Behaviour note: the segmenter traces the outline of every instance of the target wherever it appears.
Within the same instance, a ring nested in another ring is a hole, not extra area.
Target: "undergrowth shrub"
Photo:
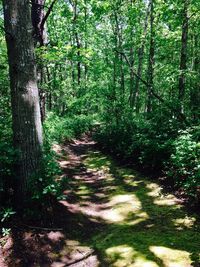
[[[9,190],[12,177],[12,166],[14,161],[15,155],[15,153],[12,142],[11,118],[11,116],[9,112],[5,112],[5,111],[1,113],[1,109],[0,112],[0,204],[4,197],[4,193],[8,194],[4,191],[3,190],[11,191]]]
[[[200,198],[200,139],[200,127],[194,128],[189,128],[183,131],[180,131],[177,139],[173,142],[174,150],[171,155],[169,163],[167,165],[167,175],[172,178],[173,178],[177,186],[183,188],[192,196],[196,198]]]
[[[136,163],[141,166],[145,169],[149,169],[158,171],[164,166],[164,162],[169,158],[171,153],[173,140],[177,135],[177,128],[173,125],[175,125],[175,121],[167,121],[166,124],[164,120],[157,121],[156,119],[147,120],[143,118],[125,117],[118,125],[115,123],[109,122],[109,124],[104,124],[96,134],[96,138],[104,147],[108,149],[113,153],[118,155],[123,158],[130,160]]]
[[[74,116],[73,116],[71,120],[71,125],[74,137],[79,137],[80,135],[89,131],[92,130],[94,118],[94,116],[82,115]]]
[[[66,140],[69,140],[75,137],[79,137],[82,134],[92,129],[94,118],[94,116],[82,115],[76,115],[69,117],[66,116],[64,117],[59,116],[53,113],[49,113],[45,122],[44,127],[45,134],[45,138],[48,139],[48,142],[62,142]]]
[[[11,129],[7,128],[0,130],[0,141],[1,139],[0,148],[0,181],[1,185],[2,185],[4,181],[9,179],[11,177],[12,169],[12,165],[14,158],[14,150],[12,146],[12,144]],[[0,186],[1,189],[3,187],[1,186]]]
[[[70,125],[70,119],[61,117],[56,115],[53,113],[49,113],[45,121],[44,126],[45,139],[50,143],[57,141],[57,142],[61,142],[65,140],[65,139],[69,139],[72,138],[73,134],[72,128],[68,126]]]
[[[50,194],[55,196],[59,196],[60,192],[60,186],[58,182],[57,183],[57,178],[61,175],[61,171],[59,166],[57,162],[57,157],[56,153],[52,150],[52,145],[46,140],[45,139],[43,149],[42,168],[41,172],[37,176],[33,178],[30,184],[32,193],[32,198],[36,200],[39,199],[41,202],[41,200],[46,198],[46,196]]]
[[[61,193],[61,189],[59,181],[59,176],[61,175],[61,171],[59,166],[57,162],[57,156],[52,147],[54,143],[64,142],[65,141],[75,137],[78,137],[85,132],[90,130],[92,128],[93,118],[85,115],[82,115],[70,117],[61,117],[53,113],[49,113],[44,126],[44,138],[42,170],[39,176],[33,178],[30,184],[32,191],[33,199],[38,200],[44,199],[50,194],[59,197]]]
[[[101,143],[101,145],[112,153],[139,166],[143,169],[152,171],[150,173],[166,174],[170,184],[171,182],[179,188],[184,188],[185,192],[194,197],[200,199],[200,128],[198,127],[189,128],[184,130],[184,125],[171,118],[164,115],[157,114],[153,117],[149,119],[142,117],[131,117],[129,113],[127,116],[123,115],[117,124],[115,118],[109,120],[102,124],[95,136],[96,140]]]
[[[60,185],[57,179],[60,176],[61,172],[60,168],[57,162],[57,157],[56,153],[52,149],[53,143],[58,142],[62,142],[73,138],[78,137],[85,132],[89,131],[92,127],[94,116],[89,116],[83,115],[68,117],[61,117],[53,113],[49,113],[45,122],[44,127],[44,142],[43,151],[42,168],[39,174],[37,173],[36,177],[32,177],[29,182],[29,186],[32,197],[35,201],[39,200],[40,201],[45,199],[49,194],[57,196],[61,195]],[[12,172],[12,168],[16,155],[13,148],[12,143],[12,139],[11,118],[10,114],[4,114],[4,120],[0,120],[0,189],[0,194],[2,197],[3,188],[9,187],[8,183],[12,183],[12,175],[14,178],[14,174]],[[1,112],[0,117],[1,119]]]

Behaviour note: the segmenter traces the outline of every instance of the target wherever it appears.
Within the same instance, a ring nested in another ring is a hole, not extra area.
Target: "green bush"
[[[71,120],[71,126],[74,137],[78,137],[82,134],[91,130],[92,128],[94,119],[93,116],[83,115],[79,115],[77,116],[73,116]]]
[[[200,128],[189,128],[180,132],[179,136],[173,143],[174,147],[174,151],[171,156],[168,164],[167,171],[167,175],[175,180],[177,186],[182,187],[192,196],[198,197],[198,190],[200,186]]]
[[[52,150],[52,146],[54,142],[62,142],[81,135],[83,133],[91,129],[92,121],[93,123],[93,118],[85,115],[73,116],[72,118],[64,117],[60,117],[53,113],[49,113],[45,122],[44,129],[44,136],[43,159],[43,167],[39,176],[37,173],[37,177],[33,177],[30,185],[32,193],[33,199],[40,200],[44,198],[49,194],[52,194],[58,197],[61,192],[60,189],[60,183],[58,183],[56,179],[61,173],[60,167],[57,162],[57,157],[56,153]]]
[[[42,169],[40,174],[33,178],[29,186],[31,187],[32,197],[34,199],[38,199],[40,200],[46,197],[46,195],[51,194],[56,195],[54,196],[59,196],[60,192],[59,184],[56,180],[56,179],[60,174],[61,176],[61,171],[59,166],[57,162],[57,157],[56,153],[52,150],[52,146],[51,145],[46,139],[43,148],[43,156]]]
[[[3,194],[1,192],[5,186],[8,189],[10,186],[10,182],[12,175],[12,166],[14,161],[15,155],[14,149],[12,143],[12,139],[11,120],[9,114],[3,114],[3,116],[2,117],[0,112],[0,161],[0,201]]]
[[[49,144],[55,141],[60,142],[65,141],[63,140],[68,139],[72,138],[73,134],[71,127],[69,127],[70,123],[70,121],[68,118],[60,117],[53,113],[49,113],[46,119],[44,126],[44,132],[45,138]]]
[[[69,117],[65,116],[66,117],[61,117],[53,113],[49,113],[46,120],[44,125],[45,139],[49,139],[48,140],[49,143],[56,142],[62,142],[66,140],[69,140],[75,137],[79,137],[82,134],[92,129],[94,118],[93,116],[83,115],[78,115]]]
[[[179,188],[184,188],[185,192],[199,199],[200,195],[200,128],[198,127],[189,128],[185,130],[177,130],[181,128],[175,119],[167,119],[167,117],[157,116],[147,120],[148,119],[142,117],[134,118],[127,115],[127,117],[122,117],[116,124],[115,118],[111,119],[102,125],[95,136],[98,142],[99,142],[112,153],[119,156],[122,158],[130,160],[145,169],[155,172],[165,172],[171,183],[172,182]]]
[[[166,160],[169,159],[172,149],[172,144],[173,140],[177,135],[177,129],[175,126],[175,121],[169,120],[167,121],[160,118],[160,121],[154,119],[148,120],[142,117],[138,118],[131,117],[128,115],[123,117],[117,124],[110,119],[109,123],[104,124],[96,134],[96,138],[102,145],[108,149],[113,153],[118,155],[123,158],[130,160],[138,164],[145,169],[157,170],[157,171],[162,169]]]

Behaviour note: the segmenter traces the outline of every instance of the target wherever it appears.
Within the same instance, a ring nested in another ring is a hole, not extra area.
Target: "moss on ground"
[[[90,152],[84,162],[85,167],[91,171],[98,172],[103,178],[104,193],[107,198],[107,204],[103,212],[99,213],[99,217],[106,225],[101,233],[94,234],[90,241],[92,246],[96,248],[106,266],[123,267],[159,267],[182,267],[197,266],[200,262],[200,227],[195,214],[188,214],[175,196],[171,194],[163,194],[161,186],[141,176],[137,173],[127,168],[118,167],[110,158],[98,152]]]

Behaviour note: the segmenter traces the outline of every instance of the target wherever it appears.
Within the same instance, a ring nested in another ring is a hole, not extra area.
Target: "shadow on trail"
[[[107,266],[143,266],[147,263],[151,266],[185,266],[192,266],[191,259],[194,267],[199,265],[200,241],[199,225],[195,216],[188,215],[181,205],[181,202],[172,195],[163,195],[160,186],[141,176],[132,170],[120,167],[110,158],[100,153],[92,144],[83,142],[79,151],[80,144],[73,144],[70,148],[75,155],[84,156],[74,170],[73,180],[69,184],[71,188],[66,196],[65,205],[84,215],[91,220],[95,222],[101,222],[105,225],[102,233],[95,233],[88,244],[96,248],[100,253],[102,258],[108,260]],[[73,195],[73,203],[71,200],[70,191]]]
[[[130,169],[119,166],[109,157],[104,155],[96,149],[95,143],[90,140],[82,139],[62,147],[58,146],[54,148],[60,156],[60,164],[64,172],[61,182],[63,189],[63,198],[52,205],[53,228],[62,228],[62,230],[52,231],[23,231],[23,236],[14,235],[14,245],[19,257],[19,248],[28,254],[22,253],[20,263],[12,266],[39,266],[50,266],[54,267],[69,266],[88,266],[93,267],[97,266],[136,267],[179,267],[200,266],[199,256],[200,252],[200,229],[197,217],[186,212],[177,198],[170,194],[164,195],[160,186]]]

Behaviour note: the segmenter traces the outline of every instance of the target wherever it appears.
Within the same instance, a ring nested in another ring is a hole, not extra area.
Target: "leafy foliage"
[[[185,130],[180,132],[178,138],[173,142],[174,150],[171,155],[170,160],[168,164],[168,169],[167,174],[174,179],[177,185],[184,188],[187,192],[196,197],[199,197],[200,179],[200,134],[199,127],[194,128],[189,128]]]
[[[199,1],[191,1],[185,10],[184,1],[104,1],[60,1],[56,3],[47,21],[48,37],[48,45],[36,48],[37,64],[40,75],[38,85],[46,116],[43,127],[45,136],[43,172],[31,182],[30,187],[34,187],[34,197],[38,199],[49,192],[55,194],[58,190],[55,183],[55,178],[59,173],[59,168],[56,163],[56,157],[52,150],[53,142],[63,142],[79,136],[83,133],[91,130],[98,121],[95,137],[102,146],[119,157],[129,161],[152,172],[165,173],[178,187],[182,187],[189,193],[197,196],[199,188],[199,132],[198,128],[200,115],[199,74],[199,52],[200,48],[199,35]],[[0,88],[0,191],[5,183],[13,176],[12,168],[16,155],[12,145],[11,113],[8,74],[7,53],[3,31],[0,35]],[[182,53],[183,47],[184,13],[189,18],[188,25],[188,36],[185,44],[187,48],[186,52]],[[186,55],[186,69],[180,69],[180,57]],[[183,97],[180,98],[180,77],[184,77]],[[152,76],[152,82],[151,87],[148,83]],[[0,22],[3,27],[3,20],[1,15]],[[47,7],[52,1],[47,1]],[[150,8],[153,2],[154,9]]]
[[[97,140],[102,143],[102,145],[107,147],[113,153],[130,160],[142,166],[143,169],[150,169],[153,171],[160,170],[164,167],[164,162],[169,159],[170,154],[172,150],[173,139],[177,134],[176,121],[172,120],[167,123],[163,118],[158,119],[158,117],[147,120],[141,117],[139,118],[131,117],[129,113],[129,116],[123,118],[117,125],[111,122],[109,125],[105,124],[96,135]]]
[[[95,116],[89,116],[82,114],[83,115],[69,116],[61,117],[53,113],[49,113],[44,125],[45,137],[48,142],[51,143],[56,141],[59,142],[72,139],[74,137],[78,137],[82,134],[92,129],[93,124]]]

